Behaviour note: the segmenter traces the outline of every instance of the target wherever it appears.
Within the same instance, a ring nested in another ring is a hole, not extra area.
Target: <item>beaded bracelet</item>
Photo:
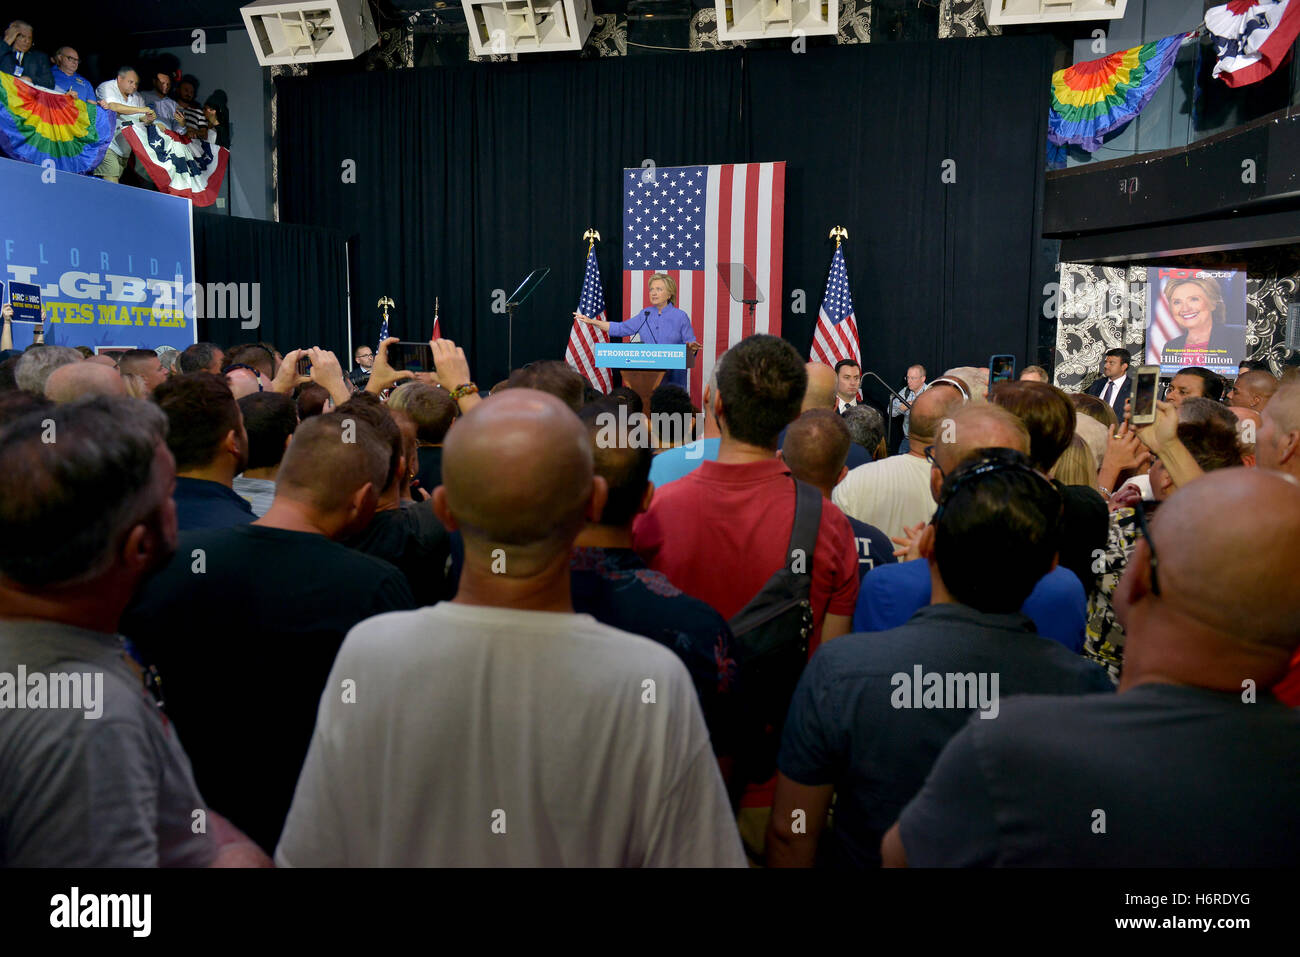
[[[458,402],[462,397],[479,392],[476,384],[472,382],[468,382],[457,387],[451,391],[450,396],[453,400]]]

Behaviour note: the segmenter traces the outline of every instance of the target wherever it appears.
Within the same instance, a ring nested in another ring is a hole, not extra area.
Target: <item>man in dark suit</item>
[[[1088,394],[1099,397],[1113,408],[1118,419],[1123,420],[1125,401],[1129,398],[1131,383],[1128,374],[1131,358],[1130,352],[1122,347],[1106,351],[1103,369],[1103,376],[1094,381],[1087,389]]]
[[[27,22],[15,20],[7,27],[0,50],[0,72],[23,77],[40,87],[54,88],[54,79],[49,56],[33,48],[33,28]]]

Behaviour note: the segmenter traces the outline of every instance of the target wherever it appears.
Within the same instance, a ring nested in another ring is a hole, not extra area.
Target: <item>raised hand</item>
[[[366,391],[374,393],[380,393],[386,389],[398,383],[413,377],[413,373],[408,370],[394,370],[388,363],[388,349],[390,345],[401,341],[396,337],[389,337],[381,343],[375,355]]]
[[[922,522],[910,527],[905,526],[903,536],[897,537],[891,537],[891,541],[899,547],[895,549],[894,554],[900,561],[907,561],[916,559],[920,557],[919,545],[927,524]]]
[[[346,401],[351,396],[351,390],[336,356],[330,351],[317,347],[306,350],[311,360],[309,379],[325,388],[336,406]]]

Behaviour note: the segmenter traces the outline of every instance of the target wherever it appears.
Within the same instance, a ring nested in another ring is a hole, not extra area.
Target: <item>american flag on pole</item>
[[[623,295],[621,320],[631,317],[649,305],[647,286],[655,272],[665,273],[677,284],[676,306],[687,313],[703,350],[689,374],[691,400],[698,408],[714,363],[729,347],[752,333],[781,334],[785,162],[762,163],[625,169],[623,187]],[[757,303],[752,320],[748,307],[732,298],[719,264],[746,265],[764,301]]]
[[[830,269],[811,349],[811,359],[833,367],[838,362],[845,359],[853,359],[861,368],[861,359],[858,330],[856,323],[845,262],[841,247],[837,246]]]
[[[574,319],[565,356],[566,362],[603,393],[609,393],[612,388],[612,374],[609,369],[596,367],[594,359],[594,348],[597,343],[606,343],[610,341],[608,335],[597,327]],[[577,311],[590,318],[606,320],[602,283],[593,245],[588,253],[584,280]]]
[[[375,351],[377,354],[379,351],[379,346],[390,336],[388,318],[385,310],[381,320],[381,326],[379,338],[379,345],[376,346]]]

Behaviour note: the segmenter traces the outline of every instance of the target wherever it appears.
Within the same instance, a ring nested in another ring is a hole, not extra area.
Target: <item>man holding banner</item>
[[[100,105],[118,115],[117,132],[95,174],[110,182],[118,182],[127,165],[132,150],[121,131],[132,121],[129,117],[142,115],[146,124],[154,122],[156,115],[153,110],[147,107],[137,90],[139,81],[137,72],[127,65],[119,69],[116,79],[100,84],[96,92]]]

